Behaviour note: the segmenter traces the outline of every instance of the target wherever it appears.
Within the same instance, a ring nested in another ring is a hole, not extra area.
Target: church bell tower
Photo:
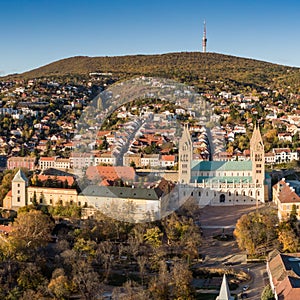
[[[264,147],[261,135],[259,128],[255,125],[251,140],[250,141],[250,155],[252,163],[252,180],[258,187],[260,186],[264,186],[265,172],[265,162],[264,151]]]
[[[186,125],[185,123],[183,131],[182,136],[179,141],[179,183],[183,184],[187,184],[190,183],[191,179],[191,171],[192,151],[192,142],[187,123]]]

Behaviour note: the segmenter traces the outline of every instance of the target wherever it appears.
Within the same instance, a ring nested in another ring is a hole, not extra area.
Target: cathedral
[[[210,205],[235,205],[246,204],[251,205],[263,203],[269,199],[270,180],[265,176],[264,151],[264,146],[259,128],[255,126],[250,143],[250,160],[246,161],[205,161],[193,160],[193,146],[190,133],[187,125],[185,125],[183,131],[179,144],[179,172],[180,194],[181,198],[192,196],[201,206]]]

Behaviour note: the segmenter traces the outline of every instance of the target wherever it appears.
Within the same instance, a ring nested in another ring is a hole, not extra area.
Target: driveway
[[[232,234],[238,219],[243,215],[255,210],[256,206],[242,205],[244,206],[228,206],[224,207],[208,206],[200,210],[199,220],[203,233],[203,244],[200,249],[201,253],[205,256],[202,266],[211,267],[218,267],[242,269],[248,272],[251,276],[251,280],[246,282],[235,291],[231,291],[239,295],[242,293],[242,287],[247,284],[249,288],[247,291],[248,299],[255,300],[260,299],[261,294],[264,287],[268,282],[265,269],[266,269],[265,263],[249,264],[246,263],[246,254],[239,249],[235,240],[227,241],[219,241],[213,238],[214,235],[225,233],[226,234]]]

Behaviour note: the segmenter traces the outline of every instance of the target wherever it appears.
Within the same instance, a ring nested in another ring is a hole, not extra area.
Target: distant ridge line
[[[272,85],[279,78],[282,82],[287,77],[300,81],[300,68],[290,67],[272,63],[249,58],[244,58],[230,55],[208,52],[204,53],[200,52],[172,52],[174,53],[152,54],[144,54],[117,56],[102,56],[98,57],[80,56],[65,58],[26,72],[19,74],[8,75],[1,78],[14,78],[29,79],[56,76],[72,76],[78,75],[87,76],[91,73],[96,72],[111,73],[117,76],[126,77],[134,75],[157,76],[166,77],[194,84],[203,80],[224,80],[228,79],[246,84],[252,84],[264,86]]]

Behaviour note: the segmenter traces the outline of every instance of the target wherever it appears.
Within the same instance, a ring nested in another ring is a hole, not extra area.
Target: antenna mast
[[[202,45],[202,52],[205,53],[206,53],[207,40],[206,35],[206,22],[204,19],[204,28],[203,32]]]

